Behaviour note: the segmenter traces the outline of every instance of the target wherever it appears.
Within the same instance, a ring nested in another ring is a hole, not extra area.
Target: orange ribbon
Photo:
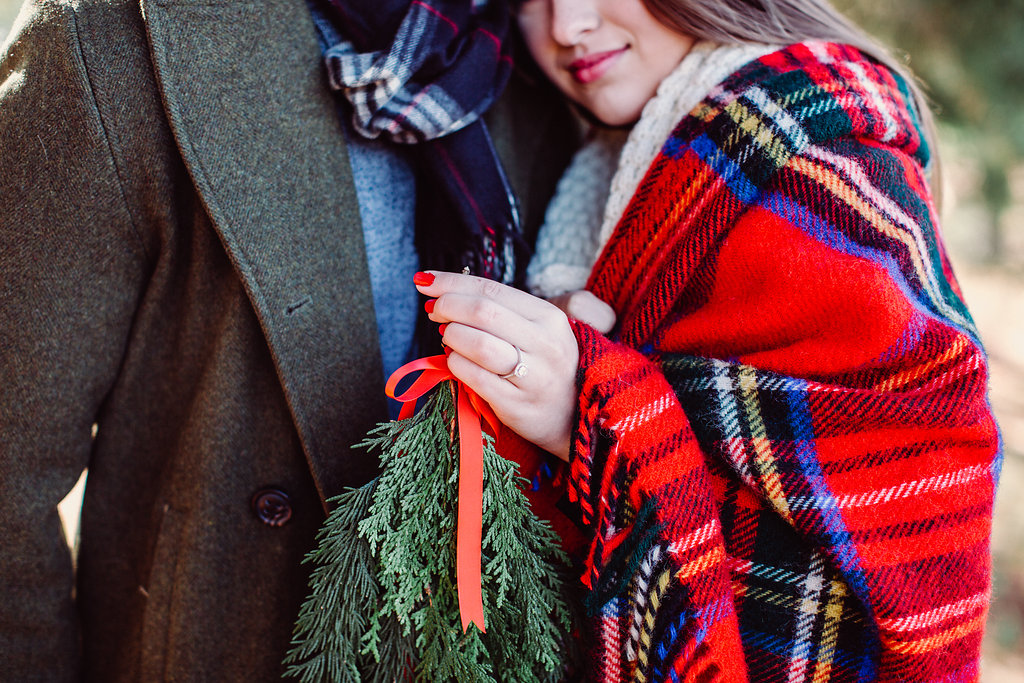
[[[453,380],[456,387],[460,452],[456,552],[456,573],[459,604],[463,630],[467,630],[470,623],[474,623],[481,632],[486,631],[482,602],[481,567],[483,459],[481,416],[496,434],[498,421],[490,406],[468,387],[454,377],[448,369],[446,356],[439,355],[422,358],[403,365],[390,376],[385,389],[388,396],[402,403],[399,419],[411,417],[415,409],[415,402],[442,381]],[[422,371],[409,388],[396,397],[394,392],[399,382],[408,375],[418,371]]]

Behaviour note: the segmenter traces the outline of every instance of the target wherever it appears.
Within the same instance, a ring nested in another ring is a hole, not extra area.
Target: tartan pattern
[[[939,240],[925,172],[929,159],[904,82],[851,48],[823,43],[794,45],[744,67],[719,86],[671,134],[594,268],[588,288],[615,307],[621,324],[614,341],[575,323],[581,354],[579,423],[563,483],[571,510],[588,534],[581,554],[588,615],[589,679],[607,681],[977,681],[981,635],[990,591],[989,535],[1000,444],[986,396],[987,362]]]
[[[354,128],[364,137],[375,138],[382,134],[389,139],[410,144],[442,137],[477,120],[502,91],[511,73],[512,63],[508,43],[504,40],[509,20],[506,6],[501,2],[460,0],[382,0],[370,11],[354,12],[343,0],[330,0],[350,40],[340,40],[324,53],[331,87],[343,93],[352,106]]]

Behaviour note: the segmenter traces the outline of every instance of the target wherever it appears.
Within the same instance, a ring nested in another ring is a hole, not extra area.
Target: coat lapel
[[[349,164],[332,101],[323,84],[319,52],[309,12],[302,0],[264,0],[249,3],[230,0],[141,0],[157,75],[176,140],[203,202],[245,286],[262,325],[320,494],[325,498],[371,476],[375,463],[363,454],[346,453],[385,412],[378,342],[357,203]]]

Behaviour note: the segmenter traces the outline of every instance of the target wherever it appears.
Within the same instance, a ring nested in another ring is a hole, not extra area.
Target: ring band
[[[515,344],[512,345],[516,352],[517,356],[517,360],[513,369],[508,373],[503,375],[499,375],[500,379],[510,380],[514,377],[519,378],[525,377],[528,372],[528,367],[524,361],[522,351]]]

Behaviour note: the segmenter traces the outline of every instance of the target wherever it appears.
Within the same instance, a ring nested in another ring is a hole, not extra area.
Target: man
[[[276,680],[309,571],[302,563],[331,496],[372,476],[376,462],[351,446],[387,414],[382,391],[384,368],[360,211],[409,194],[409,187],[357,187],[352,173],[373,155],[355,153],[326,82],[310,9],[300,0],[80,0],[38,0],[24,8],[0,55],[0,493],[7,509],[0,517],[0,680],[25,681]],[[488,116],[528,228],[538,221],[571,144],[564,114],[530,84],[515,81]],[[62,538],[56,507],[87,466],[77,573]]]

